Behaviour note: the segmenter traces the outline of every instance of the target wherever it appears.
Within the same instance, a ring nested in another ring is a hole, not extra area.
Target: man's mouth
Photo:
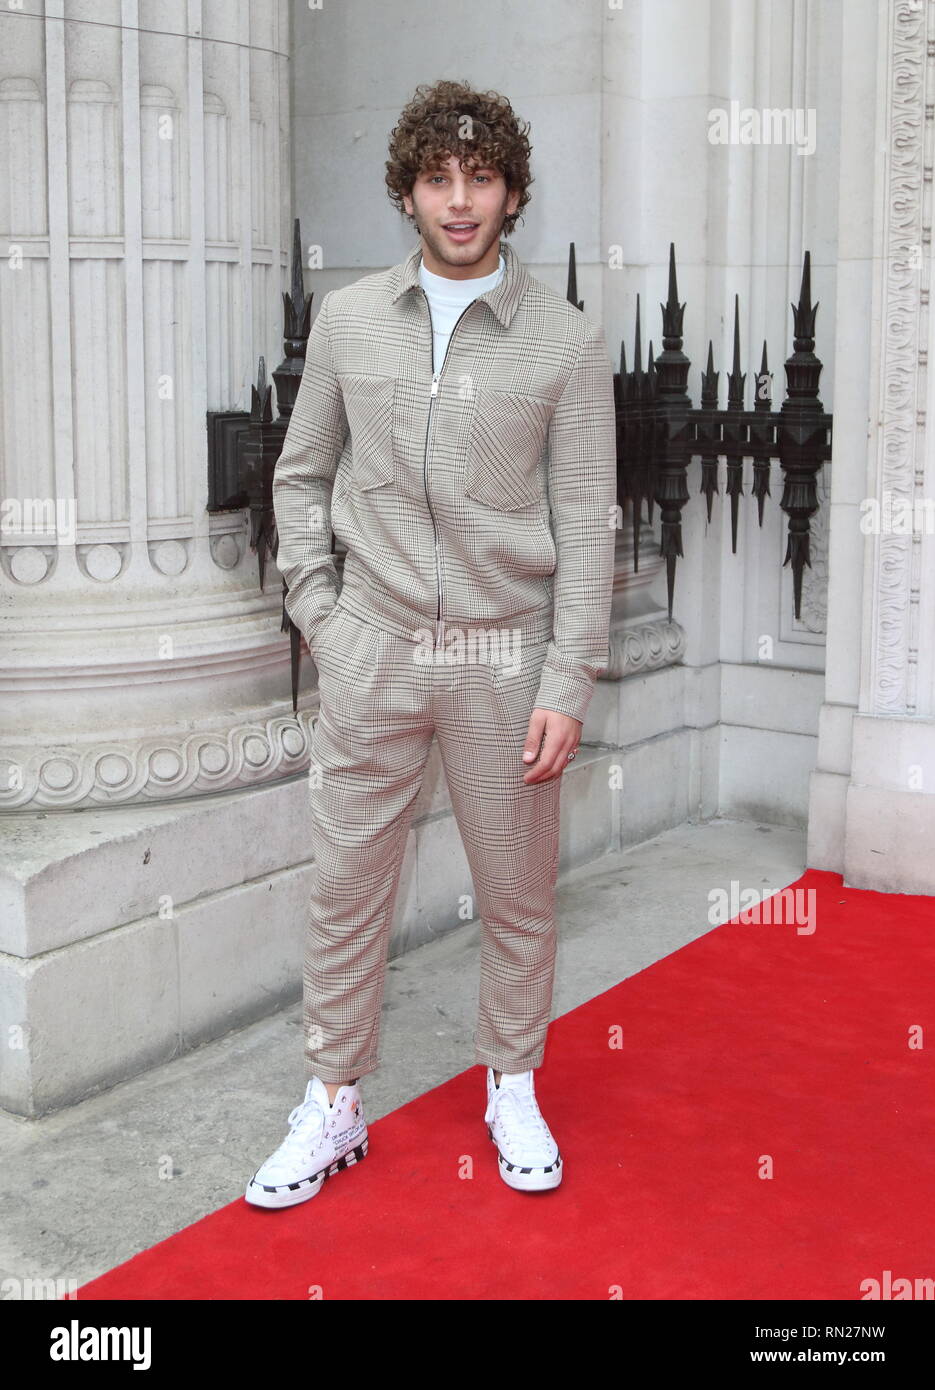
[[[462,221],[443,224],[444,229],[452,239],[459,241],[465,241],[471,238],[477,229],[479,224],[472,222],[466,222]]]

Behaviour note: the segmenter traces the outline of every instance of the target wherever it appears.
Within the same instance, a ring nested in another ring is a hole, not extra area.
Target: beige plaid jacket
[[[434,373],[430,307],[419,282],[420,244],[400,264],[325,294],[309,337],[302,380],[273,479],[273,499],[279,537],[277,564],[288,586],[285,607],[315,653],[337,600],[364,621],[403,637],[442,648],[458,633],[509,628],[532,641],[550,639],[535,705],[584,719],[598,672],[607,666],[616,518],[615,423],[612,372],[602,329],[552,289],[529,274],[508,242],[500,241],[506,269],[498,285],[472,302],[456,322],[441,369]],[[347,549],[340,586],[332,552],[332,533]]]

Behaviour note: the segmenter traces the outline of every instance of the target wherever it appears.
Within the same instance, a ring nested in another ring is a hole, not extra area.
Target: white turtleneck
[[[429,301],[433,332],[433,371],[439,371],[443,362],[453,327],[468,305],[479,296],[494,288],[499,282],[504,272],[504,258],[501,252],[497,270],[486,276],[468,279],[453,279],[438,275],[426,269],[424,261],[420,260],[419,272],[420,282]]]

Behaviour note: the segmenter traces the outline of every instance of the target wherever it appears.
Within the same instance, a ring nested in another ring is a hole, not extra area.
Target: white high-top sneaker
[[[499,1088],[494,1081],[494,1068],[487,1067],[487,1106],[485,1114],[489,1136],[498,1150],[498,1171],[504,1182],[516,1190],[535,1191],[556,1188],[562,1182],[563,1168],[559,1148],[538,1108],[532,1070],[517,1074],[501,1073]]]
[[[308,1081],[304,1100],[289,1114],[290,1134],[258,1170],[247,1185],[245,1199],[251,1204],[271,1208],[288,1207],[315,1197],[328,1177],[362,1160],[368,1150],[368,1134],[358,1085],[345,1085],[336,1094],[334,1104],[330,1103],[326,1086],[316,1075]]]

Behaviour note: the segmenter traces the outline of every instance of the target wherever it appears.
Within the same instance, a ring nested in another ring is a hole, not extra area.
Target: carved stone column
[[[844,94],[843,133],[850,107],[860,148],[851,167],[845,147],[843,187],[852,183],[838,267],[846,282],[839,297],[838,339],[850,347],[842,362],[836,421],[836,454],[841,461],[832,499],[827,686],[819,746],[819,767],[812,779],[808,863],[841,871],[847,885],[890,892],[935,893],[935,533],[935,454],[930,396],[932,245],[931,187],[935,134],[935,6],[928,0],[897,0],[878,11],[875,132],[872,148],[860,130],[866,82],[855,75]],[[838,435],[837,420],[848,420],[848,435]],[[853,19],[845,6],[845,34]]]
[[[282,3],[170,4],[144,14],[138,0],[108,7],[74,0],[28,5],[1,20],[9,76],[0,78],[0,146],[6,151],[0,209],[4,462],[0,575],[6,648],[0,692],[5,733],[0,768],[0,810],[68,809],[163,801],[268,782],[302,766],[307,757],[307,725],[291,716],[285,643],[279,630],[280,589],[273,572],[261,594],[242,511],[210,517],[206,511],[206,409],[248,408],[250,379],[259,355],[281,356],[281,296],[289,223],[289,171],[281,157],[288,119],[286,76],[287,11]]]
[[[307,703],[292,717],[288,643],[280,632],[281,588],[274,570],[261,593],[244,512],[208,515],[206,411],[248,408],[255,363],[282,357],[282,304],[291,238],[287,0],[165,0],[28,0],[0,11],[0,468],[0,618],[2,622],[0,785],[0,1107],[36,1116],[156,1064],[292,998],[303,920],[300,889],[302,782],[288,776],[308,760]]]

